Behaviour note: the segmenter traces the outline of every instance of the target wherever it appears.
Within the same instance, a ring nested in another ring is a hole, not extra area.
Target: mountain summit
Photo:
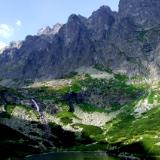
[[[20,48],[12,47],[6,49],[0,56],[0,78],[3,79],[48,79],[60,77],[69,73],[82,66],[91,66],[97,64],[102,64],[111,69],[117,72],[121,72],[126,73],[131,76],[139,75],[147,77],[151,75],[155,78],[159,77],[160,47],[160,11],[159,13],[160,4],[160,0],[120,0],[118,12],[114,12],[107,6],[101,6],[98,10],[93,12],[89,18],[86,18],[80,15],[71,15],[69,18],[67,23],[63,25],[57,24],[53,28],[47,27],[39,31],[37,36],[27,36],[25,40],[21,44]]]
[[[37,34],[38,35],[46,35],[53,34],[53,35],[57,33],[58,33],[58,32],[63,25],[59,23],[58,23],[56,24],[52,27],[52,28],[48,26],[40,29]]]

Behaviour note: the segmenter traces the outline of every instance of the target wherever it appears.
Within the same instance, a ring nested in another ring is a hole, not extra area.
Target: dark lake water
[[[55,153],[51,153],[39,155],[30,156],[25,159],[26,160],[118,160],[118,158],[111,157],[106,154],[107,153],[101,152],[59,152]]]

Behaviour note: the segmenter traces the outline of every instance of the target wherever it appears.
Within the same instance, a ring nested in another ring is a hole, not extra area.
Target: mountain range
[[[0,55],[0,159],[15,159],[20,160],[26,157],[25,160],[36,159],[32,156],[27,155],[39,154],[37,159],[51,159],[50,155],[42,153],[53,152],[53,160],[56,159],[54,154],[58,152],[61,156],[64,150],[66,154],[70,151],[101,151],[105,154],[113,156],[117,159],[128,159],[145,160],[160,159],[160,84],[159,78],[160,74],[160,0],[120,0],[118,12],[114,12],[107,6],[102,6],[96,11],[94,11],[90,17],[86,18],[80,15],[71,15],[66,24],[56,24],[52,27],[48,26],[39,30],[35,36],[27,36],[24,41],[12,42]],[[73,159],[72,154],[70,159]]]
[[[120,0],[118,12],[114,12],[107,6],[101,6],[98,10],[93,12],[89,18],[74,14],[69,17],[66,24],[57,24],[53,26],[53,28],[48,27],[40,29],[37,35],[33,36],[27,36],[24,41],[22,41],[17,45],[12,44],[4,50],[0,57],[0,79],[18,79],[20,80],[29,79],[33,80],[38,79],[49,79],[61,77],[69,73],[82,66],[91,66],[97,64],[102,64],[116,72],[127,73],[130,77],[140,75],[148,78],[151,77],[155,79],[159,78],[159,63],[160,59],[159,51],[160,45],[159,41],[160,33],[160,14],[159,10],[160,4],[159,0]]]

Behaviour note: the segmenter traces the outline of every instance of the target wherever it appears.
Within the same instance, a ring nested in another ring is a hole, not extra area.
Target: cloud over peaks
[[[21,27],[22,26],[22,22],[19,20],[16,21],[16,26]]]
[[[5,39],[9,38],[13,35],[14,31],[14,28],[13,27],[6,24],[0,24],[0,38],[5,38]]]

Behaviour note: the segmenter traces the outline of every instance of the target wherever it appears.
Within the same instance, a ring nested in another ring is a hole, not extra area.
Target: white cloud
[[[8,38],[12,36],[14,32],[14,28],[6,24],[0,24],[0,37],[7,39]]]
[[[0,50],[2,50],[5,46],[6,48],[7,44],[1,41],[0,42]]]
[[[17,20],[16,23],[17,26],[20,27],[22,26],[22,22],[19,20]]]

